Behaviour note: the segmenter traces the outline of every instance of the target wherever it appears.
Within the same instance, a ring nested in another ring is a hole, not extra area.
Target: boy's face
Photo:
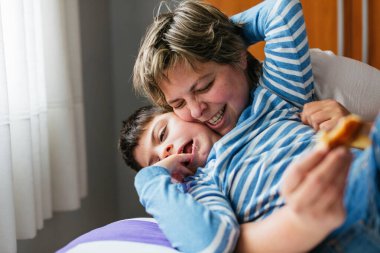
[[[178,116],[185,121],[196,121],[204,123],[210,128],[222,135],[230,131],[236,124],[240,115],[247,105],[249,100],[249,86],[245,71],[247,63],[245,57],[242,57],[242,61],[235,67],[225,64],[221,65],[214,62],[197,63],[196,70],[187,64],[180,63],[167,71],[167,79],[163,79],[159,84],[160,88],[164,94],[167,102]]]
[[[193,160],[185,167],[192,168],[196,168],[204,166],[207,160],[207,158],[213,144],[221,137],[218,135],[203,124],[183,121],[173,113],[169,112],[155,117],[153,119],[147,126],[141,137],[137,146],[134,151],[134,156],[139,164],[145,167],[153,164],[172,154],[189,153],[193,153]]]

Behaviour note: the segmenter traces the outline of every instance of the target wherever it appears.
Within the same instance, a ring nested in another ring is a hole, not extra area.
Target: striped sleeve
[[[246,39],[250,45],[259,41],[265,41],[265,59],[263,63],[263,76],[259,83],[287,101],[298,107],[302,107],[305,103],[313,101],[314,97],[314,87],[308,41],[301,3],[297,0],[267,0],[255,7],[232,17],[233,22],[244,23],[243,32]]]
[[[172,184],[169,173],[163,168],[155,166],[151,166],[143,169],[136,175],[135,181],[135,185],[142,204],[151,215],[157,220],[160,227],[171,243],[173,247],[185,252],[233,252],[239,235],[239,226],[229,203],[219,189],[213,184],[209,182],[200,180],[195,183],[188,193],[179,190],[177,184]]]

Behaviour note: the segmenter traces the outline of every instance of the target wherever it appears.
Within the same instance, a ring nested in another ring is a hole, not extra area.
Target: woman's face
[[[248,105],[249,97],[249,86],[245,71],[247,64],[245,58],[236,66],[218,64],[214,62],[198,63],[196,71],[189,64],[178,64],[166,72],[167,78],[158,84],[165,96],[166,101],[180,118],[186,121],[198,121],[203,123],[213,130],[222,135],[226,134],[235,126],[240,115],[244,109]]]

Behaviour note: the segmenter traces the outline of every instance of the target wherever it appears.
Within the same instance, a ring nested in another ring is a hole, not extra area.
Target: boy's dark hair
[[[125,120],[122,123],[122,127],[120,131],[120,135],[118,144],[118,148],[126,165],[130,167],[134,170],[138,172],[142,167],[136,160],[134,156],[134,151],[137,146],[141,136],[144,132],[146,130],[146,126],[152,121],[155,116],[168,112],[168,111],[164,109],[157,106],[148,105],[142,107],[137,110]]]

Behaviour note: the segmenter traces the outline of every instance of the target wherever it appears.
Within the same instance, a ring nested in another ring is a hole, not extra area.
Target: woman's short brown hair
[[[166,78],[165,72],[179,63],[190,64],[196,71],[196,63],[212,61],[221,64],[237,65],[241,59],[242,52],[247,50],[242,34],[240,25],[232,23],[228,17],[219,10],[211,5],[197,0],[186,0],[181,2],[174,10],[156,17],[148,30],[142,43],[134,66],[133,77],[134,88],[141,94],[145,96],[155,104],[165,108],[169,108],[164,96],[158,85],[160,81]],[[251,87],[255,86],[258,81],[261,70],[261,65],[257,60],[248,53],[248,76]]]

